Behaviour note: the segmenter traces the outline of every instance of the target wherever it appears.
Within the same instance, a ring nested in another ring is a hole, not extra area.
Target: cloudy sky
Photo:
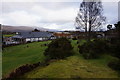
[[[0,23],[4,25],[21,26],[30,26],[35,27],[33,26],[46,28],[50,29],[65,30],[75,30],[74,24],[75,18],[77,15],[79,8],[79,6],[82,1],[82,0],[81,1],[75,0],[77,1],[68,0],[70,1],[56,0],[58,1],[50,0],[51,1],[46,0],[42,1],[32,0],[19,0],[19,2],[15,0],[9,0],[9,2],[5,0],[3,0],[1,3],[2,7],[1,5],[0,11],[3,11],[0,14]],[[106,0],[103,1],[104,14],[107,18],[107,21],[105,22],[112,24],[116,23],[118,19],[118,0],[114,0],[114,2],[109,2]]]

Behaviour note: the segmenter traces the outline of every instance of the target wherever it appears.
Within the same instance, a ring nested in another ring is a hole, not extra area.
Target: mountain
[[[36,28],[41,31],[58,31],[56,30],[48,29],[40,27],[27,26],[12,26],[6,25],[2,25],[2,31],[17,32],[21,32],[32,31]]]

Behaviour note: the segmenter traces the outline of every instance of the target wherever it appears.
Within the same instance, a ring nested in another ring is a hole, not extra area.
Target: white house
[[[52,33],[46,32],[22,32],[12,37],[13,40],[18,42],[21,43],[32,42],[36,41],[40,41],[47,40],[56,39],[53,35]]]

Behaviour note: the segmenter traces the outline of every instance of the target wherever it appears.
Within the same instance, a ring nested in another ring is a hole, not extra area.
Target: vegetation
[[[110,53],[111,51],[112,56],[118,57],[120,60],[120,42],[116,44],[111,44],[110,49]]]
[[[116,58],[109,55],[103,55],[98,59],[93,59],[87,60],[82,57],[80,53],[79,55],[79,51],[77,47],[77,40],[71,40],[72,42],[72,46],[74,47],[73,49],[74,55],[66,58],[65,59],[50,61],[48,66],[44,67],[39,67],[30,72],[29,72],[24,75],[20,77],[23,78],[118,78],[118,73],[115,71],[109,68],[107,65],[111,60],[116,59]],[[79,41],[82,42],[79,44],[83,44],[87,41],[84,40]]]
[[[113,69],[117,71],[120,71],[120,59],[118,60],[113,60],[108,63],[108,66]]]
[[[118,36],[117,34],[119,41],[120,39],[120,21],[118,21],[116,25],[115,23],[116,32],[117,30]]]
[[[71,44],[69,40],[65,38],[61,38],[54,40],[49,44],[47,49],[45,51],[44,55],[50,57],[52,59],[62,59],[72,55],[72,51],[71,53],[72,48]]]
[[[117,37],[118,38],[114,39],[115,43],[111,45],[114,45],[112,46],[113,50],[113,52],[117,58],[118,57],[120,60],[120,21],[116,24],[115,25],[115,29],[117,33]]]
[[[49,41],[39,42],[33,42],[28,41],[28,43],[14,46],[9,45],[11,46],[9,47],[5,46],[3,49],[2,60],[2,68],[3,72],[2,76],[8,78],[37,78],[75,78],[79,79],[84,78],[120,78],[120,26],[120,20],[116,25],[115,23],[115,28],[112,28],[112,26],[110,23],[107,27],[108,31],[104,31],[102,34],[100,28],[101,28],[105,22],[106,18],[103,14],[103,8],[101,0],[96,1],[96,0],[91,1],[93,2],[88,2],[87,0],[83,0],[83,1],[80,5],[79,11],[76,18],[75,19],[75,25],[77,30],[78,28],[81,32],[78,31],[70,33],[71,34],[77,38],[70,39],[64,38],[60,38],[55,40]],[[15,32],[11,32],[3,31],[2,40],[6,37],[11,37],[15,35]],[[103,33],[107,34],[106,35],[106,39],[100,39],[101,37],[105,35]],[[35,29],[31,32],[41,32],[39,31],[41,30]],[[82,38],[81,40],[76,40],[79,39]],[[99,37],[99,39],[96,38]],[[86,40],[83,39],[88,39]]]
[[[75,38],[74,36],[73,40],[77,40],[76,36]]]
[[[9,47],[4,48],[2,58],[2,64],[3,62],[2,67],[2,71],[3,69],[2,73],[3,77],[7,75],[12,71],[19,67],[20,66],[27,64],[31,64],[39,62],[43,62],[45,60],[45,56],[43,55],[44,51],[44,50],[48,47],[43,45],[46,44],[50,43],[50,41],[46,41],[44,42],[37,42],[26,44],[20,45]]]
[[[80,55],[79,52],[78,45],[85,45],[84,44],[88,42],[85,40],[81,40],[80,39],[79,44],[76,43],[79,41],[75,40],[70,40],[72,45],[73,49],[72,53],[74,53],[74,55],[69,57],[67,57],[64,59],[55,60],[51,60],[47,63],[50,65],[42,67],[40,66],[22,76],[19,77],[22,78],[116,78],[120,77],[118,76],[119,74],[113,69],[109,68],[108,63],[113,60],[117,60],[117,58],[109,55],[107,54],[101,54],[101,56],[97,59],[84,59],[84,58],[81,53]],[[31,64],[39,62],[44,62],[44,61],[46,58],[47,57],[43,54],[45,50],[48,47],[43,45],[46,44],[50,43],[50,41],[46,41],[44,42],[37,42],[21,45],[9,47],[6,47],[3,51],[3,74],[4,76],[14,70],[20,66],[27,64]],[[92,41],[94,42],[93,39]]]
[[[40,30],[36,29],[35,29],[31,32],[40,32]]]
[[[7,34],[3,35],[3,37],[11,37],[15,35],[13,34]]]
[[[80,45],[78,46],[79,50],[79,52],[83,55],[85,59],[91,59],[100,57],[100,55],[108,51],[105,51],[108,49],[108,45],[107,44],[104,40],[97,39],[92,41],[87,42],[82,45]]]
[[[104,23],[106,19],[106,18],[107,17],[103,16],[102,12],[103,14],[103,9],[101,0],[98,1],[94,0],[91,2],[89,2],[85,0],[83,0],[83,1],[80,5],[79,13],[78,14],[76,18],[75,17],[75,21],[76,29],[81,30],[83,30],[87,33],[89,34],[86,34],[86,36],[90,42],[91,34],[91,32],[94,31],[99,30],[97,29],[101,29],[100,28]]]
[[[110,25],[107,25],[107,29],[110,30],[112,29],[112,25],[108,24]]]
[[[115,29],[113,30],[115,30],[117,34],[115,38],[112,38],[109,44],[110,44],[110,51],[113,57],[114,56],[116,57],[119,58],[118,60],[111,60],[108,64],[109,67],[119,72],[120,72],[120,25],[120,21],[116,24],[115,25]]]

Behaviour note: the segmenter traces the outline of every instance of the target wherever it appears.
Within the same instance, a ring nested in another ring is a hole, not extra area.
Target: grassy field
[[[116,78],[118,77],[118,73],[115,71],[111,69],[107,66],[107,64],[110,60],[114,59],[114,57],[107,55],[100,56],[102,57],[98,59],[85,60],[78,51],[77,45],[77,41],[75,40],[71,40],[73,47],[74,47],[73,51],[74,55],[66,58],[66,59],[61,60],[57,60],[51,61],[49,65],[45,67],[39,67],[35,69],[30,72],[29,72],[22,76],[20,77],[29,78]],[[43,54],[44,50],[48,47],[42,46],[40,46],[46,43],[50,43],[50,41],[46,41],[44,42],[37,42],[21,45],[16,46],[8,47],[3,50],[3,56],[2,54],[3,60],[2,58],[3,62],[2,64],[3,70],[3,77],[18,67],[25,64],[30,64],[38,62],[43,62],[45,60],[45,56]],[[86,41],[82,40],[81,39],[80,44],[82,44]]]
[[[43,42],[37,42],[26,44],[9,47],[7,47],[3,50],[2,57],[2,65],[3,69],[1,70],[3,70],[2,74],[3,72],[3,77],[18,67],[25,64],[30,64],[38,62],[40,62],[44,61],[45,57],[43,54],[44,50],[48,47],[44,46],[41,46],[41,45],[46,43],[50,43],[50,41],[47,41]]]
[[[111,69],[107,66],[107,64],[110,60],[115,59],[114,57],[107,55],[100,56],[102,57],[98,59],[86,60],[79,54],[77,46],[77,41],[72,41],[72,45],[74,46],[73,54],[74,53],[76,54],[73,56],[68,57],[65,59],[61,60],[57,60],[50,62],[50,64],[48,66],[44,67],[39,67],[35,69],[30,72],[29,72],[22,76],[24,78],[118,78],[118,76],[119,74],[115,71]],[[82,44],[86,41],[82,40],[80,44]]]
[[[11,37],[15,35],[16,34],[3,34],[3,37]]]

